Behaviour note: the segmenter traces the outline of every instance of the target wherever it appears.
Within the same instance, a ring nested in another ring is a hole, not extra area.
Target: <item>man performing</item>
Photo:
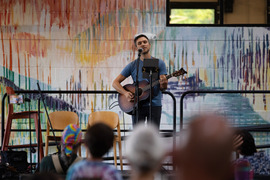
[[[136,48],[141,51],[141,56],[127,65],[122,71],[116,78],[113,82],[112,86],[130,102],[134,102],[136,97],[133,93],[124,89],[120,82],[124,81],[127,77],[131,76],[134,82],[136,82],[137,66],[137,61],[139,61],[138,80],[139,82],[146,79],[149,83],[148,79],[143,78],[143,74],[142,70],[143,64],[144,59],[155,59],[150,55],[150,51],[151,45],[149,39],[147,35],[142,33],[135,36],[134,41]],[[168,81],[166,77],[167,72],[165,64],[162,60],[158,59],[158,65],[159,81],[159,85],[154,86],[152,89],[153,90],[152,99],[151,121],[159,128],[162,108],[161,101],[162,95],[161,90],[167,89]],[[139,105],[138,114],[139,114],[138,121],[144,121],[146,117],[149,124],[149,108],[150,104],[148,99],[143,101],[140,101]],[[137,123],[136,112],[132,113],[132,119],[133,127]]]

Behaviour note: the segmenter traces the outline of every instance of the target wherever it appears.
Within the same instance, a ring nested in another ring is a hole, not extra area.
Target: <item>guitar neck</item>
[[[142,91],[146,91],[150,89],[150,84],[146,85],[146,86],[142,88]],[[157,81],[152,82],[152,87],[153,87],[159,84],[160,82],[160,80],[155,80]],[[168,79],[172,77],[174,75],[170,74],[168,75],[166,75],[166,79]]]

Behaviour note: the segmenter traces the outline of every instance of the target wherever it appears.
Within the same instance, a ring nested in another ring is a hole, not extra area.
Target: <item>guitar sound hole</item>
[[[143,89],[139,88],[138,91],[139,96],[141,96],[143,91],[141,90]]]

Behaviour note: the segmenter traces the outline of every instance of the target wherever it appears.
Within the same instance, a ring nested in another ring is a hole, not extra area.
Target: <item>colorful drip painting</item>
[[[163,59],[170,73],[183,67],[187,72],[186,76],[170,79],[168,91],[172,92],[177,101],[177,125],[179,125],[179,111],[180,98],[183,92],[190,90],[270,90],[270,79],[269,28],[263,27],[166,27],[166,0],[57,0],[39,1],[23,0],[15,1],[1,0],[0,5],[0,71],[1,102],[7,86],[11,86],[16,90],[37,90],[37,83],[39,83],[42,90],[113,91],[112,84],[113,79],[119,74],[123,67],[137,57],[137,53],[133,43],[134,35],[141,32],[148,32],[156,35],[156,39],[153,39],[151,52],[153,56]],[[269,124],[270,99],[269,94],[224,94],[195,94],[187,96],[184,100],[184,121],[186,125],[190,116],[200,112],[215,111],[227,116],[233,126],[239,126]],[[86,128],[89,113],[99,110],[112,110],[118,113],[121,118],[121,128],[132,129],[131,118],[127,115],[123,114],[117,105],[117,94],[104,93],[91,94],[79,93],[77,94],[45,94],[46,106],[49,111],[69,109],[75,110],[80,116],[81,127]],[[173,105],[171,96],[163,95],[163,104],[161,129],[172,129],[173,123]],[[27,132],[13,134],[11,143],[17,144],[29,141]],[[21,128],[27,128],[28,120],[19,120],[14,122],[14,127]],[[259,136],[257,140],[261,142],[269,142],[266,132],[263,136]],[[16,111],[28,108],[28,103],[15,106]],[[42,129],[46,127],[46,114],[44,113],[41,118]],[[31,101],[31,109],[37,109],[37,101]],[[38,99],[38,94],[31,94],[27,96],[34,100]],[[124,83],[131,83],[130,78]],[[42,111],[45,105],[41,105]]]

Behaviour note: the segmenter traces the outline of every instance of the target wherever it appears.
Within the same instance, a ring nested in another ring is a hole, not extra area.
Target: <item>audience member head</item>
[[[230,162],[232,150],[232,130],[228,126],[225,119],[219,116],[210,114],[208,115],[202,115],[194,117],[191,122],[185,134],[181,135],[180,139],[181,139],[179,148],[180,149],[176,150],[175,159],[177,165],[179,169],[177,177],[184,180],[195,180],[199,179],[204,180],[213,180],[220,179],[218,180],[228,179],[231,175],[231,162]]]
[[[132,133],[129,138],[128,138],[126,143],[127,147],[126,152],[126,156],[129,161],[134,172],[137,176],[143,176],[152,175],[159,169],[160,165],[165,153],[165,149],[163,148],[163,144],[157,128],[153,125],[149,124],[146,127],[144,123],[141,123],[136,125]]]
[[[240,153],[242,155],[246,156],[250,156],[254,155],[255,152],[257,152],[254,139],[252,135],[246,130],[238,130],[237,132],[236,130],[236,135],[240,135],[242,138],[243,143],[237,148],[239,154]]]
[[[78,125],[74,124],[69,124],[64,130],[62,136],[61,141],[62,147],[61,145],[62,152],[66,152],[64,153],[68,156],[72,153],[76,153],[77,149],[81,143],[82,136],[82,132]]]
[[[102,158],[103,155],[108,152],[111,147],[113,146],[114,136],[113,129],[107,125],[102,123],[96,123],[88,128],[85,137],[85,143],[93,159],[94,158]]]

